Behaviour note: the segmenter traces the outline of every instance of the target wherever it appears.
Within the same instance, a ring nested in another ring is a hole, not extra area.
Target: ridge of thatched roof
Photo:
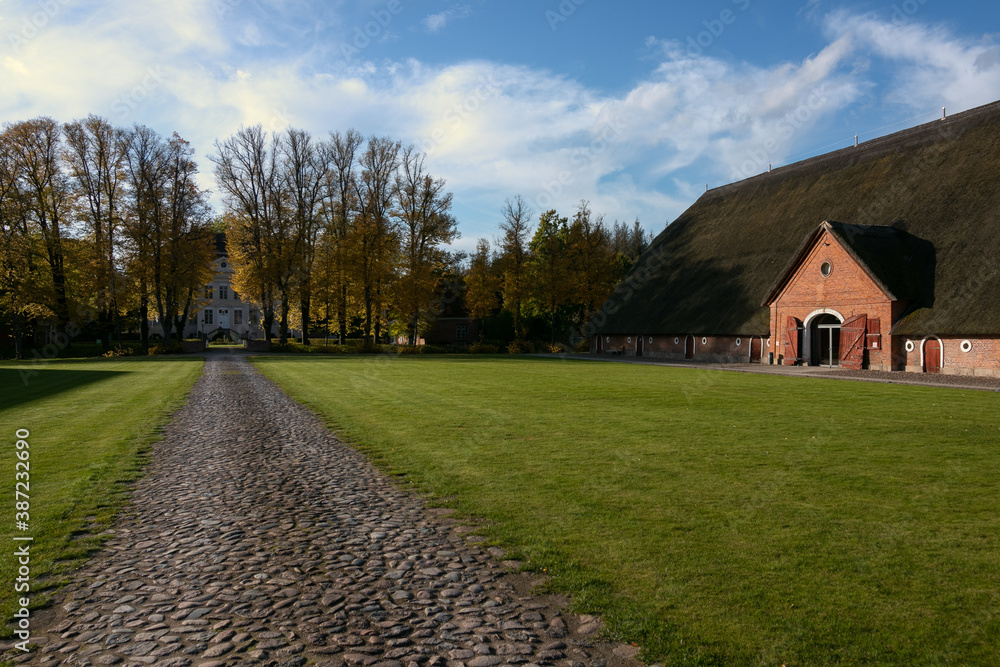
[[[894,326],[893,333],[915,335],[969,335],[1000,334],[1000,158],[1000,106],[1000,102],[817,157],[709,191],[657,237],[625,281],[628,296],[597,330],[601,333],[733,335],[767,334],[769,314],[763,304],[804,242],[825,221],[840,221],[831,224],[862,264],[895,296],[911,303],[910,311]]]

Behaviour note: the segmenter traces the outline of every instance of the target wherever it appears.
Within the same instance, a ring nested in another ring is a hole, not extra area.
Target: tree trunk
[[[15,312],[14,317],[14,335],[15,357],[17,359],[23,359],[23,348],[21,326],[21,318],[20,313]]]
[[[148,320],[149,310],[148,299],[144,285],[141,289],[142,295],[140,298],[140,345],[143,351],[148,351],[149,345],[149,329]]]
[[[282,344],[287,344],[289,332],[288,319],[290,307],[286,290],[282,290],[281,305],[279,328],[279,342]]]
[[[339,345],[346,345],[347,327],[347,284],[341,286],[337,309],[339,333]]]
[[[309,326],[311,315],[311,299],[307,292],[301,299],[300,305],[302,324],[302,334],[301,339],[302,345],[310,345],[309,332]]]
[[[366,342],[370,341],[372,333],[372,318],[373,302],[370,287],[366,286],[364,291],[365,307],[364,336]]]

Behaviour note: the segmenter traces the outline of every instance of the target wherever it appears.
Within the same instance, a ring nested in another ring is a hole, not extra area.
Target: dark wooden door
[[[750,363],[757,363],[761,361],[763,356],[763,337],[752,337],[750,344]]]
[[[643,337],[639,335],[636,339],[636,357],[643,357]]]
[[[695,341],[694,337],[689,335],[685,340],[685,359],[693,359],[695,352]]]
[[[941,357],[941,345],[939,340],[935,339],[930,339],[925,342],[924,357],[924,370],[928,373],[940,373],[942,364]]]
[[[603,352],[604,339],[603,336],[596,336],[596,352],[601,355]]]

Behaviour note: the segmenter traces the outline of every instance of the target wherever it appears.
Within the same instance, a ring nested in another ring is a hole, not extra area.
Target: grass
[[[130,359],[75,361],[52,361],[43,366],[26,362],[0,362],[0,427],[5,455],[4,532],[6,536],[5,555],[0,561],[0,614],[7,622],[14,610],[15,594],[13,584],[17,569],[12,536],[31,536],[31,608],[43,606],[66,572],[100,545],[101,535],[127,498],[129,484],[139,476],[145,453],[169,414],[179,407],[202,370],[202,358],[151,359]],[[27,428],[30,457],[30,531],[15,530],[15,432]],[[0,631],[9,638],[11,630],[5,623]],[[38,371],[24,382],[23,371]]]
[[[603,613],[611,636],[643,645],[645,658],[675,664],[817,665],[826,664],[1000,664],[1000,396],[994,393],[602,363],[500,358],[324,358],[260,357],[257,367],[364,449],[386,470],[478,522],[482,533],[524,560],[528,569],[550,573],[551,588],[573,594],[578,611]]]

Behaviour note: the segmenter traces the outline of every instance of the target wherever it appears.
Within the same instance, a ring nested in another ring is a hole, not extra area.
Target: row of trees
[[[606,225],[583,201],[570,221],[553,210],[542,213],[534,230],[531,212],[521,197],[506,201],[498,240],[480,240],[472,256],[447,251],[459,234],[444,181],[428,174],[423,153],[392,138],[375,136],[365,139],[353,130],[319,139],[300,129],[269,135],[258,126],[243,129],[216,145],[216,178],[225,198],[228,248],[236,268],[235,287],[260,308],[266,333],[276,321],[281,342],[286,342],[293,321],[301,327],[303,344],[309,342],[309,328],[334,324],[341,344],[348,338],[350,319],[360,318],[361,335],[365,341],[382,341],[387,333],[404,334],[413,344],[439,313],[442,289],[462,291],[469,315],[482,319],[507,311],[513,316],[513,339],[526,339],[525,317],[546,317],[551,341],[585,325],[648,243],[639,223]]]
[[[297,128],[270,136],[257,126],[241,129],[233,136],[216,144],[215,173],[224,198],[227,242],[236,270],[235,287],[260,308],[266,333],[277,322],[281,342],[286,342],[293,320],[302,327],[302,343],[309,343],[309,328],[318,321],[336,322],[339,341],[344,343],[352,315],[361,315],[364,340],[381,340],[391,325],[398,325],[413,342],[435,314],[431,307],[440,278],[454,259],[446,247],[459,236],[456,222],[451,213],[452,195],[445,191],[445,182],[428,174],[423,153],[390,137],[363,138],[357,131],[334,132],[325,141]]]
[[[72,323],[93,320],[106,348],[114,338],[121,340],[123,314],[131,312],[141,328],[143,345],[148,345],[148,320],[152,308],[168,339],[173,328],[182,331],[211,272],[210,207],[195,181],[197,170],[190,145],[176,134],[168,140],[147,127],[116,128],[103,118],[92,116],[64,125],[46,117],[6,125],[0,135],[0,311],[12,325],[16,355],[22,356],[22,332],[27,323],[48,320],[61,332]]]
[[[166,139],[147,127],[117,128],[102,118],[93,116],[64,125],[46,117],[6,125],[0,135],[0,312],[13,328],[18,357],[24,325],[43,321],[60,331],[69,323],[91,320],[105,346],[122,340],[122,331],[139,329],[141,345],[148,346],[150,316],[162,325],[164,338],[181,338],[188,320],[203,306],[203,286],[212,280],[213,236],[224,229],[235,274],[233,288],[254,307],[267,338],[276,324],[282,343],[296,327],[307,344],[310,331],[324,325],[343,343],[351,332],[373,342],[401,333],[414,343],[441,312],[444,291],[460,295],[460,311],[483,320],[505,315],[513,322],[507,339],[525,340],[544,318],[551,341],[569,339],[587,323],[649,241],[638,224],[608,226],[583,201],[570,219],[547,210],[536,221],[520,196],[505,202],[499,237],[480,240],[470,255],[448,251],[459,235],[445,183],[428,172],[424,154],[389,137],[364,137],[354,130],[318,138],[300,129],[268,134],[259,126],[244,128],[217,144],[212,160],[225,208],[216,220],[196,182],[197,168],[191,146],[178,135]]]
[[[549,323],[550,343],[561,341],[570,342],[597,312],[617,284],[649,244],[650,238],[643,231],[638,220],[631,226],[617,222],[609,227],[602,216],[593,214],[587,201],[581,202],[571,220],[551,210],[542,213],[535,228],[531,223],[532,213],[520,196],[505,202],[499,236],[492,244],[486,239],[480,239],[465,272],[466,302],[470,315],[483,320],[502,311],[512,314],[514,340],[526,340],[525,317],[544,318]]]

